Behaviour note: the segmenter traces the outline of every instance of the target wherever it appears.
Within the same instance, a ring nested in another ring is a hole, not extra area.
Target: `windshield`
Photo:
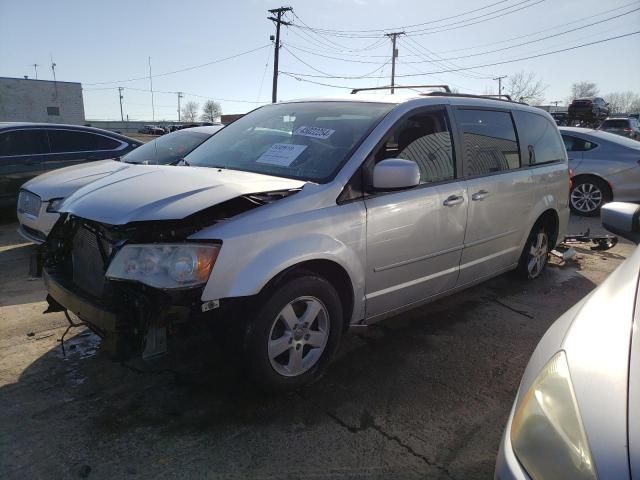
[[[394,105],[381,103],[339,102],[326,101],[279,104],[263,107],[252,112],[232,123],[187,156],[188,163],[193,166],[226,168],[324,183],[334,176],[345,161],[352,150]]]
[[[160,137],[140,146],[123,157],[122,161],[128,163],[144,163],[164,165],[175,163],[192,151],[196,147],[206,140],[211,135],[206,133],[189,131],[188,130],[171,133]]]

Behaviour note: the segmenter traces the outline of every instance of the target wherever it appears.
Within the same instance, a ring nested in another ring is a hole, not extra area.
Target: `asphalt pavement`
[[[532,351],[547,328],[561,314],[589,292],[631,253],[634,246],[623,242],[605,253],[580,248],[575,259],[563,265],[554,260],[541,279],[527,283],[507,274],[424,307],[347,335],[325,378],[300,392],[277,397],[266,396],[247,382],[239,366],[241,359],[221,352],[218,343],[204,336],[191,345],[151,362],[113,363],[99,352],[99,338],[83,328],[71,330],[66,343],[67,355],[63,356],[59,342],[67,323],[61,313],[43,315],[45,294],[41,280],[28,277],[28,260],[32,247],[16,236],[14,223],[0,225],[0,478],[178,478],[337,479],[416,478],[491,479],[498,445],[522,373]],[[601,231],[597,219],[572,219],[571,232]]]

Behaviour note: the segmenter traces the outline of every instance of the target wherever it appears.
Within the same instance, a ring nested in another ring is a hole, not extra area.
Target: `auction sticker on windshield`
[[[282,166],[290,166],[293,162],[307,147],[306,145],[288,144],[277,143],[271,146],[257,161],[257,163],[261,163]]]
[[[325,128],[319,127],[315,127],[301,126],[293,132],[294,135],[298,135],[310,137],[320,139],[326,139],[330,137],[336,130]]]

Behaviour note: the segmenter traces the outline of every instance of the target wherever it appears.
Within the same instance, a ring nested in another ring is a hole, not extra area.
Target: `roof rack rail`
[[[447,93],[451,93],[451,88],[447,85],[442,84],[438,85],[410,85],[406,86],[402,85],[387,86],[379,87],[356,88],[351,91],[351,94],[355,94],[359,92],[368,91],[380,90],[397,89],[405,89],[428,88],[439,88],[443,89]]]
[[[513,100],[510,96],[505,94],[499,95],[491,95],[469,94],[459,93],[437,92],[427,92],[420,95],[427,96],[449,96],[469,98],[487,98],[491,99],[505,102],[516,103],[524,105],[528,105],[527,103]]]

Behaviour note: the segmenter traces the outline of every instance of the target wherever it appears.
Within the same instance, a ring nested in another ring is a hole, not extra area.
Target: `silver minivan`
[[[134,165],[79,189],[60,206],[61,217],[47,239],[44,272],[50,311],[71,311],[103,338],[103,346],[119,359],[164,353],[182,326],[221,324],[234,353],[248,365],[255,380],[270,390],[284,390],[310,383],[322,374],[348,326],[371,324],[513,269],[530,280],[541,275],[548,253],[564,235],[568,217],[569,178],[566,152],[554,121],[547,112],[510,101],[447,93],[434,92],[410,97],[394,95],[353,95],[343,98],[290,101],[258,108],[226,127],[186,156],[181,167]]]

